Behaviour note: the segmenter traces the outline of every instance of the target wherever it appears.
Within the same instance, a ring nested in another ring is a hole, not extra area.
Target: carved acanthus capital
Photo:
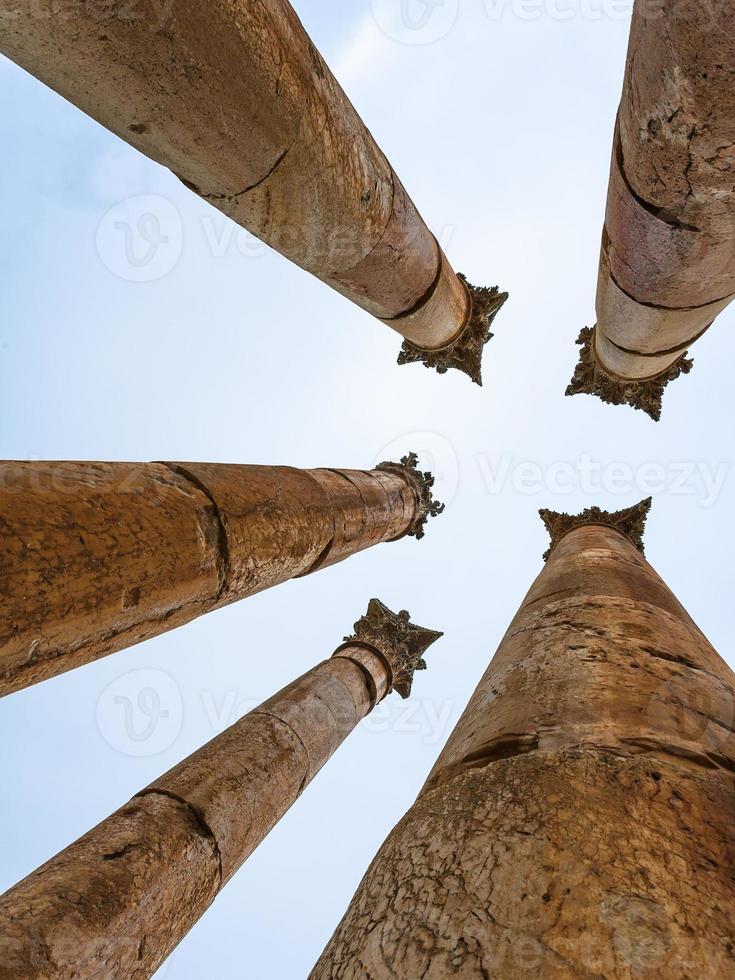
[[[418,463],[419,459],[417,453],[410,453],[398,462],[382,462],[376,468],[377,470],[398,473],[409,481],[415,490],[417,505],[415,519],[406,534],[421,539],[425,534],[425,526],[429,518],[439,516],[445,509],[445,505],[433,498],[432,489],[436,480],[431,472],[418,470]]]
[[[598,362],[594,350],[594,329],[584,327],[576,343],[581,346],[580,359],[571,382],[565,393],[569,396],[584,393],[598,396],[605,403],[616,405],[626,404],[643,411],[657,422],[661,417],[663,393],[668,384],[683,374],[687,374],[692,370],[693,360],[687,357],[685,351],[670,368],[655,378],[643,381],[628,381],[608,375]]]
[[[544,509],[539,512],[551,539],[550,547],[544,556],[545,562],[559,541],[571,531],[579,527],[593,525],[600,525],[612,528],[627,538],[641,553],[645,554],[643,539],[646,523],[652,504],[652,498],[650,497],[633,506],[617,512],[605,511],[596,506],[585,510],[580,515],[570,515]]]
[[[466,286],[470,295],[471,305],[468,321],[464,329],[457,339],[447,346],[437,350],[428,350],[420,348],[405,340],[398,359],[399,364],[419,362],[441,374],[445,373],[451,368],[459,370],[466,374],[478,385],[482,385],[481,365],[484,348],[493,335],[490,329],[494,319],[508,297],[508,292],[499,292],[498,287],[476,287],[470,284],[462,274],[457,275]]]
[[[375,650],[388,665],[392,678],[390,688],[396,691],[404,698],[409,697],[415,671],[427,669],[423,655],[432,644],[444,634],[417,626],[410,622],[410,615],[406,610],[395,614],[377,599],[371,599],[367,613],[355,625],[355,634],[345,637],[345,643],[367,646]]]

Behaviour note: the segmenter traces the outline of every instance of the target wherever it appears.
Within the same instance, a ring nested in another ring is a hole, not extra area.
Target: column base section
[[[439,349],[431,350],[420,348],[406,339],[398,358],[399,365],[421,362],[428,368],[433,368],[440,374],[444,374],[451,368],[459,370],[468,375],[472,381],[481,386],[482,382],[481,364],[484,347],[494,335],[490,329],[495,317],[508,298],[508,293],[499,291],[498,287],[476,287],[469,284],[464,276],[458,274],[470,293],[471,305],[468,320],[460,334],[448,345]]]
[[[506,980],[565,980],[590,977],[682,980],[691,977],[723,978],[733,976],[732,909],[735,885],[728,873],[734,849],[729,807],[735,804],[732,775],[724,770],[681,765],[663,751],[640,753],[581,749],[552,753],[530,752],[475,766],[422,797],[391,834],[370,867],[338,929],[309,977],[315,980],[414,980],[418,978],[502,978]]]
[[[609,405],[628,405],[647,414],[656,422],[661,419],[663,394],[668,384],[683,374],[690,374],[694,362],[683,353],[676,362],[659,375],[648,379],[630,380],[608,374],[599,364],[594,351],[594,329],[585,326],[576,343],[581,346],[580,359],[571,382],[566,391],[566,395],[587,394],[595,395]]]

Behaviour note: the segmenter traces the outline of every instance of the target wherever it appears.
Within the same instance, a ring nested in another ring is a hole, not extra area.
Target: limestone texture
[[[613,404],[629,404],[658,419],[664,386],[692,367],[685,354],[735,297],[735,210],[732,202],[735,177],[735,11],[729,3],[637,3],[634,9],[623,92],[614,135],[611,170],[597,288],[597,321],[592,342],[583,348],[582,361],[567,394],[592,393]]]
[[[426,518],[442,509],[431,497],[432,476],[417,470],[414,455],[372,471],[324,470],[195,463],[0,463],[0,553],[3,569],[3,588],[0,594],[0,695],[11,693],[179,626],[203,614],[286,581],[327,567],[367,548],[408,535],[423,536]]]
[[[174,0],[136,0],[135,4],[71,0],[47,7],[24,0],[11,0],[0,9],[0,51],[132,145],[179,176],[186,186],[299,266],[307,270],[424,349],[443,348],[457,339],[470,319],[469,298],[410,197],[286,0]]]
[[[546,566],[531,589],[412,809],[393,831],[366,874],[346,914],[311,975],[314,980],[449,978],[667,980],[722,980],[735,974],[735,822],[735,677],[641,553],[639,540],[629,541],[613,521],[576,525],[546,513],[556,536]]]
[[[398,684],[412,683],[412,672],[407,668],[406,653],[411,650],[413,670],[423,664],[422,654],[442,635],[411,624],[407,613],[395,614],[374,599],[369,608],[370,633],[358,620],[354,641],[346,641],[333,655],[246,716],[138,794],[132,801],[0,897],[0,979],[9,980],[103,978],[110,980],[150,978],[224,887],[363,717]]]

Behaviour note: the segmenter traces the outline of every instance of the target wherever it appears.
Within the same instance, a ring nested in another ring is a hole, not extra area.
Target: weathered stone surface
[[[253,188],[227,202],[226,209],[229,216],[306,270],[320,276],[334,276],[359,264],[374,250],[384,234],[393,210],[393,174],[392,169],[321,57],[314,51],[318,64],[304,95],[303,112],[296,140],[274,169]]]
[[[623,172],[623,154],[616,131],[606,212],[607,251],[613,279],[626,294],[644,304],[679,309],[694,309],[718,302],[735,294],[735,220],[730,233],[714,232],[707,227],[698,228],[662,217],[658,209],[651,209],[634,194]]]
[[[649,375],[668,365],[706,331],[715,319],[731,302],[731,297],[696,308],[671,309],[642,304],[625,293],[612,279],[606,250],[603,244],[597,289],[596,306],[597,318],[596,335],[604,341],[619,348],[618,356],[628,355],[628,359],[623,363],[626,376]]]
[[[263,711],[253,711],[150,785],[142,796],[143,801],[155,795],[171,796],[185,801],[200,817],[215,841],[221,866],[221,887],[228,881],[298,797],[309,770],[307,753],[298,736],[283,719]],[[159,873],[159,887],[163,879]]]
[[[0,693],[8,693],[185,623],[204,612],[220,590],[225,573],[219,541],[219,526],[216,511],[206,494],[167,466],[105,463],[6,463],[0,464],[0,542],[3,584],[0,594]]]
[[[433,288],[440,267],[441,253],[438,243],[419,216],[415,206],[400,182],[394,174],[394,193],[391,216],[382,237],[370,254],[355,266],[325,281],[376,317],[388,320],[420,305]]]
[[[637,195],[672,221],[700,228],[723,229],[732,234],[735,223],[731,199],[735,169],[735,100],[731,97],[735,86],[735,9],[728,2],[637,5],[632,22],[623,97],[619,117],[627,177]]]
[[[203,819],[216,841],[222,864],[222,884],[229,880],[275,825],[363,717],[373,708],[364,669],[346,659],[326,661],[300,678],[152,784],[145,792],[169,794],[186,801]]]
[[[630,404],[658,418],[663,387],[692,366],[683,356],[735,295],[735,209],[732,204],[735,181],[735,100],[732,95],[735,76],[735,12],[729,3],[638,3],[634,8],[624,87],[614,138],[610,182],[598,278],[597,315],[594,344],[586,347],[568,394],[591,393],[612,404]]]
[[[427,512],[414,465],[395,464],[390,471],[337,471],[213,464],[16,463],[0,463],[0,543],[4,587],[0,595],[0,694],[7,694],[184,624],[201,614],[344,559],[362,549],[409,534],[423,533]]]
[[[412,343],[420,347],[433,350],[444,347],[456,340],[466,326],[470,311],[470,298],[466,287],[456,275],[442,251],[440,256],[441,265],[429,294],[420,305],[406,311],[399,316],[383,321]]]
[[[197,194],[273,247],[424,348],[442,348],[454,340],[465,322],[466,298],[462,287],[391,167],[301,25],[287,0],[219,0],[203,5],[192,0],[142,0],[131,5],[70,0],[59,6],[16,0],[0,9],[0,50],[149,157],[170,168]]]
[[[733,974],[732,915],[733,887],[730,870],[735,859],[730,821],[735,799],[731,778],[642,756],[619,756],[588,749],[515,755],[463,772],[448,785],[423,795],[390,836],[363,881],[346,916],[310,977],[316,980],[488,978],[507,980],[598,980],[691,980],[695,977],[723,980]]]
[[[588,744],[615,754],[643,751],[735,772],[735,677],[638,550],[611,527],[590,525],[571,530],[552,550],[545,571],[537,578],[429,779],[428,788],[445,780],[448,773],[483,758],[490,760],[501,747],[513,748],[514,738],[541,752]]]
[[[594,338],[594,355],[599,366],[609,377],[622,380],[622,384],[628,381],[640,382],[655,381],[665,372],[688,351],[688,346],[662,355],[642,355],[636,351],[632,351],[621,348],[607,337],[598,325],[595,329]]]
[[[363,473],[356,471],[323,469],[311,471],[312,478],[322,487],[327,499],[342,499],[344,504],[334,521],[332,539],[328,549],[320,558],[320,567],[332,566],[357,550],[372,546],[382,540],[395,540],[405,535],[416,511],[416,499],[412,486],[407,480],[395,476],[386,478],[380,472]]]
[[[205,5],[193,0],[92,3],[87,0],[69,0],[62,4],[9,0],[0,10],[0,43],[6,55],[137,149],[171,169],[202,196],[228,201],[264,179],[297,139],[307,97],[322,63],[287,0],[248,3],[216,0]]]
[[[503,977],[512,980],[579,977],[630,980],[735,976],[733,929],[735,837],[731,816],[735,798],[735,677],[633,543],[611,526],[585,524],[558,535],[545,568],[532,587],[415,804],[381,849],[311,977],[319,980]]]
[[[392,689],[394,674],[391,664],[391,659],[386,657],[384,653],[372,646],[354,641],[347,641],[332,656],[337,659],[347,659],[362,668],[367,681],[372,706],[383,700]]]
[[[219,890],[220,868],[216,842],[188,804],[156,793],[136,798],[0,898],[0,976],[5,980],[104,978],[148,978],[210,905]]]
[[[419,637],[422,652],[441,635],[414,626],[387,610],[385,630],[378,625],[354,644],[344,643],[333,657],[314,668],[142,791],[134,800],[0,898],[0,979],[27,980],[40,977],[125,979],[149,977],[205,911],[221,889],[274,826],[357,724],[396,683],[406,683],[405,636]]]

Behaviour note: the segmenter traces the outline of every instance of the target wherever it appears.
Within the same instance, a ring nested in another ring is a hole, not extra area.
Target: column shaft
[[[371,471],[319,470],[215,464],[0,463],[0,551],[3,567],[3,588],[0,594],[0,695],[15,691],[184,624],[202,614],[291,579],[328,566],[366,548],[410,534],[421,536],[427,515],[441,510],[431,499],[431,476],[417,471],[414,457]]]
[[[735,296],[735,211],[731,198],[732,171],[735,166],[735,44],[735,12],[729,5],[651,4],[637,3],[634,10],[622,99],[614,135],[611,171],[597,290],[597,323],[594,333],[582,333],[583,357],[569,393],[591,392],[615,403],[627,402],[659,418],[663,388],[667,382],[692,367],[684,354]]]
[[[127,804],[0,898],[0,978],[16,980],[50,976],[67,980],[105,976],[106,980],[150,977],[198,920],[222,888],[293,803],[360,720],[393,689],[409,693],[414,670],[424,667],[423,652],[442,635],[410,624],[407,612],[396,615],[373,599],[367,614],[331,659],[314,668],[146,788]]]
[[[659,978],[724,977],[735,973],[733,933],[735,834],[732,816],[735,805],[735,677],[632,543],[611,527],[582,526],[568,532],[554,548],[547,565],[529,593],[413,808],[392,833],[367,873],[347,913],[311,976],[316,979],[473,977],[540,978],[599,977],[644,980]]]
[[[0,899],[0,977],[149,977],[214,901],[217,893],[295,801],[299,794],[355,725],[370,710],[371,700],[364,672],[355,663],[343,659],[326,662],[243,719],[164,776]]]
[[[471,324],[472,292],[453,270],[393,170],[303,28],[288,1],[152,0],[101,4],[72,0],[38,17],[38,4],[22,0],[5,5],[0,15],[0,49],[13,60],[151,158],[173,170],[189,188],[283,254],[398,331],[410,342],[407,351],[444,349],[453,345]],[[486,315],[480,329],[483,346],[490,333]],[[493,315],[505,299],[494,292]],[[479,375],[479,353],[473,370]]]

